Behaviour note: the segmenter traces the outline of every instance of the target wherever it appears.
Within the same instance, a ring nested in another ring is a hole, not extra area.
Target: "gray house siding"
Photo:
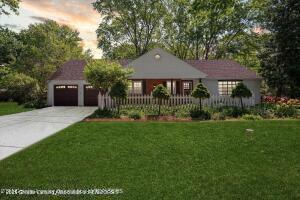
[[[242,80],[242,81],[251,91],[255,98],[255,103],[257,104],[261,102],[261,98],[260,89],[261,80],[259,79],[256,79],[252,80]],[[206,86],[212,96],[213,95],[219,96],[218,84],[218,80],[214,79],[202,79],[203,84]]]

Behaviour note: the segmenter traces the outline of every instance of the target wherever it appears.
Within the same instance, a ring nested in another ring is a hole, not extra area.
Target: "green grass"
[[[11,114],[13,114],[27,111],[34,110],[31,108],[24,108],[24,106],[22,105],[18,105],[17,103],[13,102],[0,102],[0,116]]]
[[[0,162],[0,188],[35,188],[42,189],[105,188],[122,188],[125,193],[114,196],[97,196],[99,198],[136,199],[293,199],[300,199],[300,125],[299,120],[283,120],[281,121],[254,121],[196,122],[185,123],[139,122],[125,123],[111,122],[80,122],[45,140],[11,157]],[[254,129],[254,133],[250,134],[244,131],[248,128]],[[50,196],[39,196],[44,199]],[[91,198],[95,196],[84,196]]]

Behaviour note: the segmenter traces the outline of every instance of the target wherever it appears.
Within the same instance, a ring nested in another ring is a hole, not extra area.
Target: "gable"
[[[169,53],[159,48],[157,48],[150,51],[133,61],[127,64],[126,67],[132,67],[134,70],[134,74],[130,77],[133,79],[158,79],[156,78],[163,79],[194,79],[205,78],[207,75],[204,73]]]

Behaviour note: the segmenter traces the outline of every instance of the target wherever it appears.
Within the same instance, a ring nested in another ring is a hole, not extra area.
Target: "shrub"
[[[225,117],[224,113],[216,112],[217,113],[213,113],[211,117],[212,120],[225,120],[226,119],[226,115]]]
[[[208,120],[211,119],[211,115],[208,111],[196,109],[197,110],[192,110],[190,111],[190,115],[192,119],[204,120]]]
[[[222,110],[222,114],[229,117],[233,117],[236,118],[241,116],[245,114],[249,114],[249,111],[245,109],[243,109],[239,107],[224,107],[220,110]]]
[[[192,97],[199,99],[200,110],[202,110],[202,99],[205,99],[210,97],[210,94],[206,87],[200,82],[201,83],[198,83],[196,87],[194,89],[191,94]]]
[[[252,92],[247,88],[247,86],[242,83],[238,83],[237,85],[232,91],[231,97],[233,98],[238,97],[236,98],[240,98],[240,103],[243,110],[244,108],[244,107],[243,103],[242,98],[250,98],[252,96]]]
[[[190,117],[190,111],[182,109],[179,109],[179,110],[175,112],[175,117],[178,118],[186,118]]]
[[[106,108],[102,109],[98,109],[88,118],[119,118],[120,116],[119,114],[112,110],[110,110]]]
[[[1,89],[6,89],[6,93],[9,97],[9,99],[11,99],[19,103],[19,104],[23,104],[23,103],[36,100],[38,98],[38,94],[40,90],[36,80],[24,74],[20,73],[10,73],[1,79]]]
[[[242,116],[242,119],[247,120],[253,120],[254,121],[263,119],[262,118],[262,117],[258,115],[246,114]]]
[[[165,87],[161,84],[160,84],[158,85],[154,88],[154,89],[152,94],[155,99],[158,99],[158,115],[162,114],[161,113],[161,109],[162,101],[164,100],[168,100],[170,98],[170,94],[168,92],[167,88]]]
[[[128,81],[122,80],[118,80],[111,88],[109,94],[112,98],[116,100],[117,107],[117,111],[119,114],[120,110],[120,106],[123,99],[124,100],[127,98],[128,94]]]
[[[286,105],[277,105],[275,112],[275,115],[280,118],[289,117],[297,117],[298,113],[297,109],[295,107]]]
[[[35,108],[39,109],[42,108],[47,107],[47,104],[44,100],[38,99],[31,101],[25,103],[24,106],[26,108]]]
[[[251,107],[250,110],[250,114],[254,115],[258,115],[262,117],[263,118],[267,119],[271,119],[275,117],[275,116],[274,112],[275,114],[276,105],[274,104],[268,103],[264,103],[259,105],[258,105],[254,107]]]
[[[141,119],[141,117],[142,117],[140,112],[134,111],[133,111],[129,113],[128,116],[130,118],[136,120]]]

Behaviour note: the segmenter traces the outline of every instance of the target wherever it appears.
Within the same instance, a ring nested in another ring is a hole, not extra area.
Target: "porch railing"
[[[240,100],[237,98],[232,98],[229,96],[216,96],[212,95],[210,98],[202,100],[202,105],[210,107],[233,106],[241,106],[240,104]],[[122,106],[123,105],[153,105],[157,104],[157,99],[153,98],[153,96],[151,95],[131,95],[125,100],[121,101]],[[163,100],[162,103],[164,105],[173,106],[184,105],[199,104],[199,100],[192,97],[193,96],[177,95],[173,95],[167,100]],[[114,108],[116,107],[116,103],[114,99],[111,99],[111,97],[107,95],[103,95],[99,94],[98,99],[98,104],[99,108],[104,108],[105,103],[107,108]],[[243,103],[245,107],[254,106],[255,104],[255,97],[253,96],[249,98],[243,98]]]

